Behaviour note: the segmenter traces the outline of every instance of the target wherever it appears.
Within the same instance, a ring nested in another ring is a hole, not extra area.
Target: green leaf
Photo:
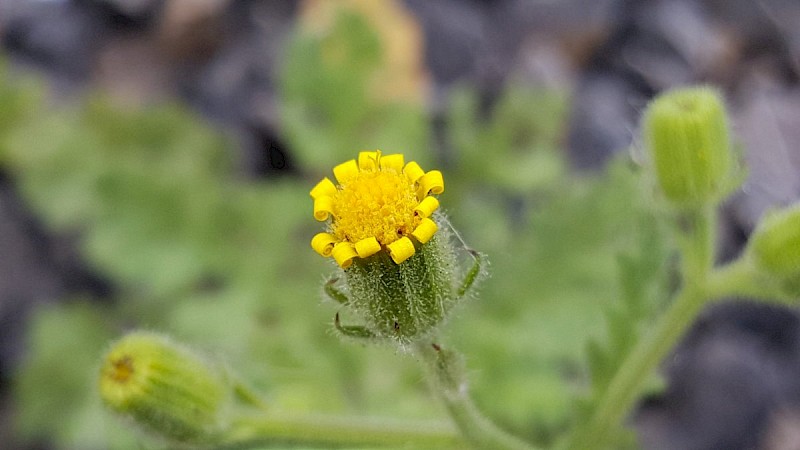
[[[591,383],[589,391],[577,400],[575,417],[576,431],[591,415],[596,404],[604,394],[620,366],[636,345],[646,327],[655,317],[668,296],[667,281],[669,273],[665,263],[668,245],[658,223],[649,215],[643,215],[637,221],[638,226],[635,230],[636,247],[616,257],[620,298],[615,304],[606,307],[605,314],[607,327],[605,340],[591,339],[587,345],[588,365]],[[610,434],[609,448],[635,448],[635,442],[628,430],[616,430]],[[648,383],[650,392],[656,392],[663,388],[663,384],[655,374]]]
[[[421,105],[403,103],[382,98],[371,91],[371,82],[384,60],[384,50],[377,34],[364,17],[352,12],[340,11],[336,16],[332,29],[324,34],[298,30],[291,36],[281,76],[282,122],[287,140],[302,166],[320,174],[329,173],[333,166],[353,158],[358,150],[381,149],[388,153],[404,153],[413,155],[419,161],[428,145],[428,122]]]

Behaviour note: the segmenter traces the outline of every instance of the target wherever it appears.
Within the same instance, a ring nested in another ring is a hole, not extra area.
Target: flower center
[[[419,202],[412,186],[404,175],[391,170],[378,170],[376,171],[361,171],[341,186],[334,196],[334,219],[332,223],[332,233],[341,240],[354,243],[360,240],[374,236],[381,245],[387,245],[413,232],[420,219],[413,212]]]
[[[125,356],[111,361],[112,368],[110,376],[115,381],[121,384],[127,382],[134,372],[133,362],[131,356]]]

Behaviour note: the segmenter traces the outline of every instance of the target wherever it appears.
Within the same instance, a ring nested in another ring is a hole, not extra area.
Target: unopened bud
[[[187,349],[158,334],[147,332],[133,332],[115,343],[105,357],[100,371],[99,388],[105,404],[115,411],[132,419],[146,430],[174,442],[211,442],[220,424],[220,414],[225,398],[226,387],[221,378],[197,356]]]
[[[796,295],[800,295],[800,203],[791,207],[765,216],[761,221],[751,237],[750,250],[757,269],[778,279],[786,290]]]
[[[650,153],[658,183],[666,198],[679,206],[695,206],[719,201],[731,185],[732,158],[727,116],[721,96],[715,89],[707,87],[691,87],[674,90],[663,94],[650,103],[644,115],[643,128],[644,141]]]

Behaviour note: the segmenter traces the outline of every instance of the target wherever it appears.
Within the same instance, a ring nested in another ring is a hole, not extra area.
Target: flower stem
[[[316,447],[320,448],[355,447],[406,447],[426,449],[449,449],[462,448],[465,444],[459,433],[448,424],[428,421],[423,422],[415,421],[377,420],[371,418],[351,417],[337,417],[313,415],[307,416],[295,416],[274,413],[272,414],[243,416],[233,420],[228,430],[221,439],[226,449],[251,448],[255,446],[283,445]]]
[[[468,392],[467,383],[463,374],[462,361],[458,354],[449,350],[444,350],[436,345],[422,341],[416,343],[414,347],[415,354],[422,360],[426,367],[426,372],[431,379],[431,384],[445,405],[451,417],[462,433],[466,441],[476,449],[521,450],[533,450],[533,447],[500,429],[488,419],[484,417],[472,401]]]
[[[713,268],[714,260],[714,251],[716,238],[717,218],[715,210],[707,206],[687,211],[679,216],[677,227],[678,231],[678,240],[683,258],[682,263],[682,273],[684,286],[704,286],[707,279]]]
[[[713,245],[715,240],[716,216],[711,208],[699,208],[685,214],[679,223],[681,248],[683,256],[683,287],[664,314],[657,321],[649,334],[640,340],[618,369],[590,417],[589,422],[579,427],[578,431],[567,444],[567,448],[579,450],[590,448],[602,448],[608,437],[609,431],[617,427],[629,412],[648,377],[678,341],[695,319],[708,299],[706,284],[713,265]]]
[[[708,280],[707,290],[710,298],[742,297],[781,304],[791,304],[797,299],[787,294],[776,285],[774,280],[764,276],[757,271],[748,257],[744,255],[735,261],[712,272]]]
[[[587,425],[582,428],[583,432],[576,435],[567,448],[574,449],[603,448],[599,443],[605,441],[609,428],[616,427],[622,421],[636,399],[646,378],[662,360],[693,321],[704,302],[701,293],[695,289],[685,289],[678,296],[670,308],[657,324],[654,330],[645,339],[641,340],[618,370]]]

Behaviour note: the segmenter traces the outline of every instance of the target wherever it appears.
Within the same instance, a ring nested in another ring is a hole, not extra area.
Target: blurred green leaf
[[[135,440],[132,434],[116,424],[104,425],[108,414],[103,408],[95,391],[98,374],[97,358],[114,335],[97,306],[81,300],[63,305],[42,308],[29,325],[27,342],[31,349],[19,372],[14,385],[15,397],[19,405],[18,426],[21,435],[28,439],[54,438],[62,448],[111,448],[122,449],[135,447]]]
[[[529,194],[538,190],[546,190],[558,185],[557,180],[565,175],[565,164],[559,141],[566,121],[567,97],[565,93],[551,89],[526,87],[512,81],[490,108],[482,105],[476,92],[465,87],[456,90],[452,95],[449,127],[451,139],[458,152],[458,163],[464,174],[469,174],[471,183],[488,184],[512,193]]]
[[[281,78],[282,110],[282,124],[288,141],[303,167],[309,168],[315,173],[329,173],[332,167],[353,157],[360,150],[381,149],[389,153],[411,153],[424,164],[425,154],[420,150],[428,147],[428,123],[421,106],[384,99],[370,91],[371,79],[383,62],[383,49],[376,33],[362,16],[350,11],[339,11],[331,31],[322,35],[301,30],[295,32],[289,44]]]

